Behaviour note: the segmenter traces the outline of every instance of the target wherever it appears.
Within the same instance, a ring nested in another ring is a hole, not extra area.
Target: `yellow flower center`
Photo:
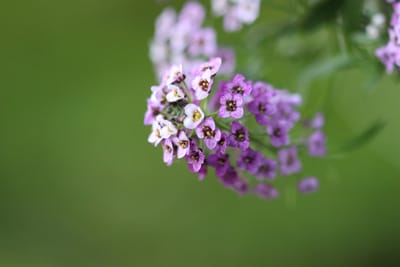
[[[197,110],[196,109],[193,113],[192,118],[193,122],[196,122],[200,120],[202,116],[201,117],[201,113]]]
[[[173,94],[176,98],[180,98],[181,96],[178,91],[177,89],[173,89]]]

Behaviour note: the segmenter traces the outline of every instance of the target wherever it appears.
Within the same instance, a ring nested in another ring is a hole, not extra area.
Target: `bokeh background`
[[[381,119],[388,123],[383,131],[368,144],[343,156],[319,160],[305,160],[304,175],[317,175],[320,179],[322,189],[316,194],[304,196],[284,191],[280,199],[270,202],[263,201],[255,197],[241,197],[223,188],[211,174],[202,184],[181,163],[168,168],[162,163],[161,151],[146,143],[149,129],[143,126],[143,117],[150,86],[155,83],[155,76],[147,54],[154,27],[154,19],[164,6],[154,1],[121,0],[21,1],[5,1],[0,6],[1,39],[0,44],[0,119],[0,267],[35,266],[231,266],[396,266],[400,261],[400,195],[400,131],[399,110],[400,86],[390,77],[383,77],[368,91],[362,84],[370,77],[367,72],[353,68],[341,71],[328,78],[322,78],[310,84],[309,99],[328,95],[325,101],[307,101],[311,110],[320,109],[326,113],[329,142],[332,147],[363,131],[374,121]],[[296,89],[299,74],[305,68],[305,61],[282,57],[279,53],[280,42],[268,42],[263,49],[266,73],[270,82],[282,88]],[[286,17],[283,13],[267,6],[268,1],[264,1],[263,14],[275,22]],[[239,43],[244,40],[240,33],[221,40]],[[295,185],[294,178],[288,177],[286,183]],[[326,40],[323,36],[317,40],[323,44]],[[172,1],[179,8],[182,1]]]

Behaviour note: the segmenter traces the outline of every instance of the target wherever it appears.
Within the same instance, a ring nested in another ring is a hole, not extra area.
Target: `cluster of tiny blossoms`
[[[222,66],[221,71],[227,74],[233,72],[235,63],[235,55],[232,49],[224,47],[218,47],[216,33],[214,29],[210,27],[202,27],[206,13],[203,6],[199,3],[194,1],[186,3],[178,15],[173,8],[168,8],[165,9],[156,20],[155,31],[154,37],[150,45],[150,57],[152,61],[159,78],[161,78],[163,73],[172,65],[179,61],[186,69],[191,69],[196,65],[203,60],[213,57],[222,57],[226,63]]]
[[[232,32],[241,30],[243,24],[252,24],[256,20],[259,15],[260,5],[260,0],[212,0],[212,8],[215,15],[224,17],[224,29],[228,32]]]
[[[388,74],[392,73],[396,68],[400,73],[400,1],[396,0],[389,0],[388,2],[392,4],[394,10],[392,16],[390,23],[389,34],[389,42],[385,46],[380,48],[376,50],[376,55],[382,62],[385,66]]]
[[[291,142],[289,133],[300,119],[300,114],[296,109],[301,103],[301,96],[276,89],[266,83],[248,81],[242,74],[235,74],[229,81],[222,81],[216,86],[215,78],[221,67],[221,58],[214,58],[187,72],[181,66],[173,66],[164,74],[160,84],[151,88],[152,94],[148,101],[144,124],[153,127],[148,141],[156,146],[161,144],[163,149],[163,160],[168,166],[173,164],[175,159],[184,159],[190,171],[198,175],[200,180],[204,180],[209,168],[213,168],[217,177],[225,187],[235,190],[240,194],[253,193],[265,199],[272,199],[279,196],[279,192],[270,182],[276,178],[278,173],[282,176],[292,175],[301,171],[302,165],[298,155],[298,148],[306,147],[311,156],[325,156],[325,136],[322,130],[324,119],[320,113],[313,119],[304,123],[307,135],[302,137],[296,142]],[[305,193],[314,192],[318,187],[318,180],[312,176],[298,181],[298,191]]]

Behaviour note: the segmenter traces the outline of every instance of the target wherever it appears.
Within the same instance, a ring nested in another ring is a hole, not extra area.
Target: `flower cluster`
[[[212,8],[215,15],[224,17],[224,29],[229,32],[239,31],[242,27],[243,24],[252,24],[256,20],[259,15],[260,5],[260,0],[212,0]]]
[[[171,7],[165,9],[156,20],[156,26],[155,34],[150,46],[150,56],[159,78],[169,67],[177,62],[181,63],[186,69],[191,69],[205,58],[218,57],[224,58],[227,64],[223,66],[221,70],[228,74],[233,71],[232,68],[235,62],[235,56],[233,51],[229,48],[222,48],[218,47],[216,33],[214,29],[210,27],[202,27],[205,17],[205,11],[202,5],[197,2],[187,2],[178,15]]]
[[[297,141],[292,140],[290,133],[300,120],[300,114],[297,108],[301,103],[301,96],[277,89],[266,83],[249,81],[241,74],[232,75],[231,80],[216,82],[222,63],[220,58],[214,58],[209,61],[198,65],[191,70],[185,71],[182,66],[173,66],[164,74],[160,84],[151,88],[153,94],[148,100],[147,110],[144,123],[153,127],[148,141],[156,146],[161,143],[163,150],[165,163],[170,166],[176,158],[185,160],[190,171],[198,175],[202,181],[210,168],[215,169],[216,176],[225,187],[235,190],[240,194],[253,193],[265,199],[272,199],[279,196],[279,191],[272,185],[272,181],[278,176],[292,175],[301,171],[302,164],[299,158],[299,149],[306,148],[311,156],[325,156],[325,137],[322,130],[324,119],[322,114],[317,114],[314,119],[305,122]],[[298,181],[298,191],[305,193],[312,192],[318,189],[318,179],[311,177]]]
[[[400,1],[394,0],[387,1],[392,4],[394,10],[392,16],[390,23],[389,34],[390,38],[388,43],[383,47],[376,49],[376,55],[382,62],[386,68],[386,72],[390,74],[396,69],[400,72]]]
[[[366,27],[366,34],[369,39],[374,40],[378,39],[381,35],[383,32],[385,25],[386,18],[385,18],[384,14],[380,13],[376,13],[372,15],[370,22]]]

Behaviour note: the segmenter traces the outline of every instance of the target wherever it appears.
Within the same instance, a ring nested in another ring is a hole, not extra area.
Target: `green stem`
[[[187,96],[189,103],[192,103],[192,100],[190,91],[188,86],[186,82],[186,81],[183,82],[184,88],[183,87],[184,91]]]

